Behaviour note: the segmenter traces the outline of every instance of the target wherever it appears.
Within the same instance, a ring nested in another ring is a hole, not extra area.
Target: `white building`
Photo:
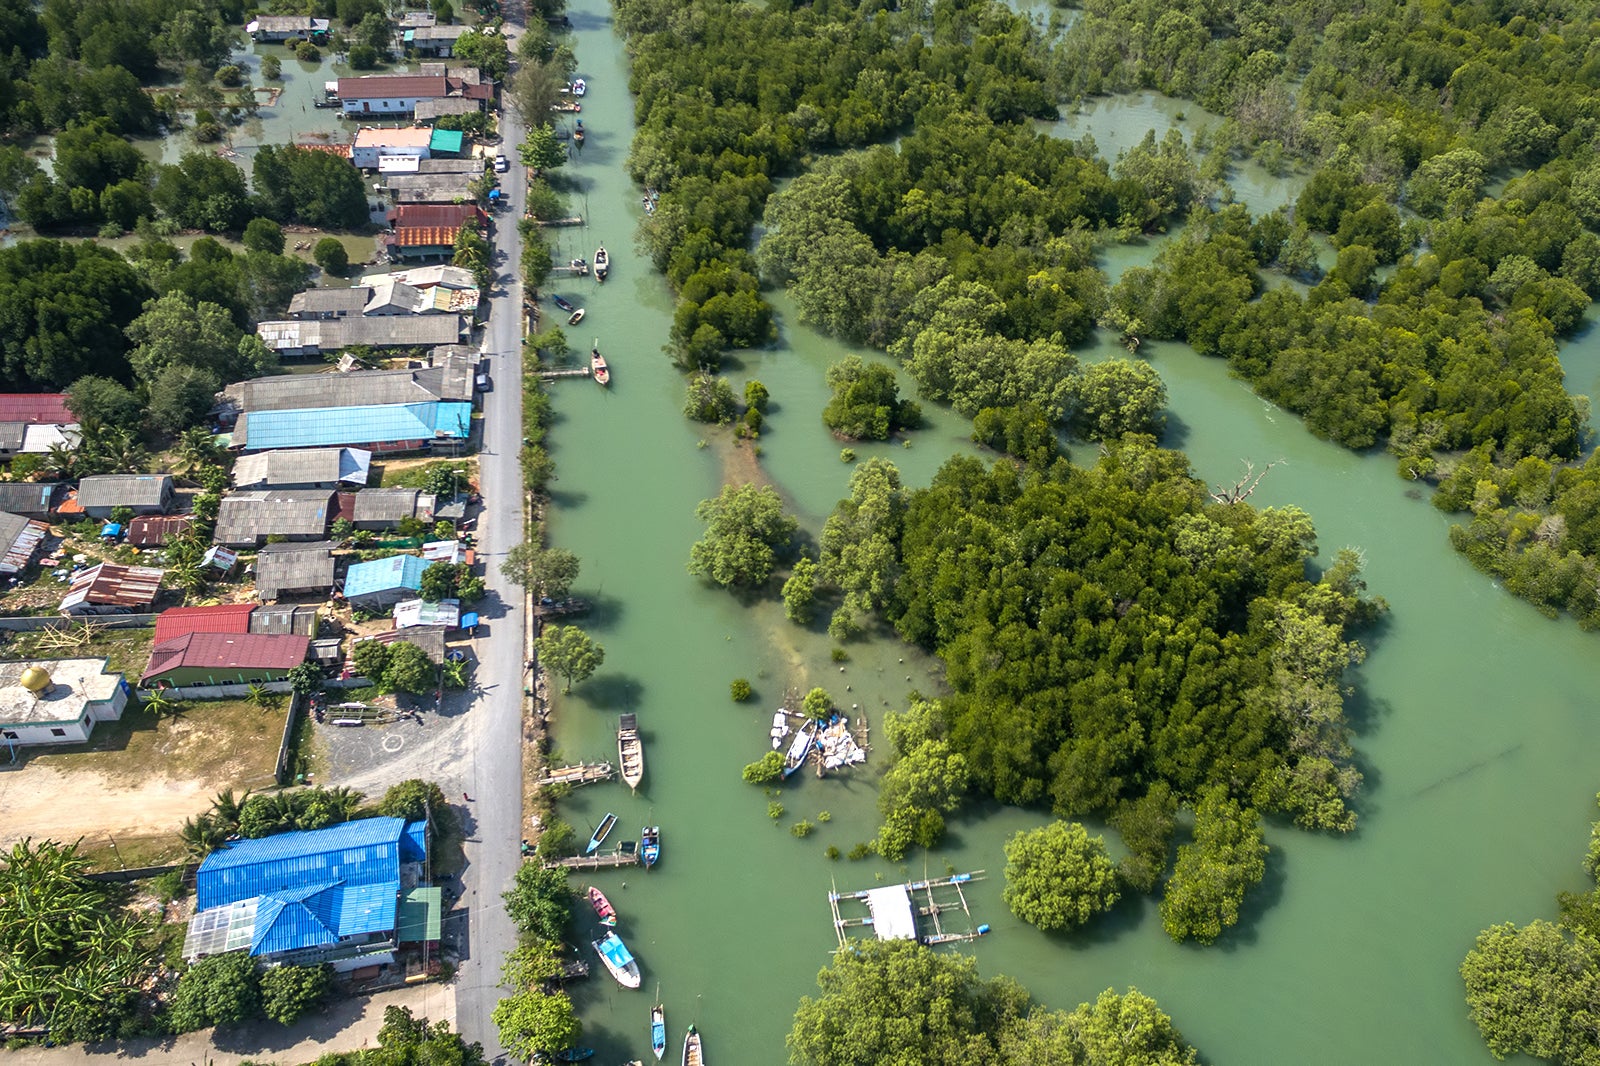
[[[0,662],[0,742],[10,749],[21,746],[86,743],[97,722],[119,720],[130,693],[122,674],[109,671],[105,658]]]
[[[358,169],[377,170],[386,159],[400,158],[420,160],[430,158],[430,142],[434,131],[429,127],[379,128],[367,127],[357,131],[351,148],[351,161]]]

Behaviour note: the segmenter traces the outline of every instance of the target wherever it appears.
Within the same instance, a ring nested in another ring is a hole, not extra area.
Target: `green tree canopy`
[[[418,645],[405,641],[396,641],[391,646],[383,669],[381,685],[387,691],[423,694],[434,691],[438,684],[439,674],[438,667]]]
[[[265,970],[260,977],[261,1007],[265,1016],[285,1026],[292,1025],[307,1013],[319,1008],[333,988],[333,973],[330,966],[323,964],[314,966],[282,965]]]
[[[535,642],[540,663],[563,679],[565,683],[564,691],[570,692],[571,686],[587,679],[602,665],[605,655],[604,649],[576,626],[562,625],[551,625],[546,627]]]
[[[265,213],[280,222],[299,222],[307,225],[339,229],[353,229],[365,226],[368,220],[367,199],[360,172],[345,159],[328,152],[294,146],[266,145],[257,150],[252,167],[253,183]]]
[[[0,249],[0,367],[10,388],[63,388],[89,374],[127,381],[130,376],[124,328],[138,316],[151,292],[120,254],[95,244],[33,239]]]
[[[569,887],[567,871],[560,867],[547,868],[525,863],[517,868],[512,887],[504,895],[508,915],[523,935],[554,942],[561,941],[572,918],[573,895]]]
[[[511,547],[501,567],[508,579],[539,597],[562,598],[568,594],[580,571],[581,562],[575,553],[563,548],[544,548],[530,542],[525,542]]]
[[[780,554],[787,551],[797,526],[796,520],[783,512],[781,500],[770,486],[745,485],[724,487],[718,497],[700,502],[696,510],[697,517],[707,525],[706,534],[691,548],[689,572],[724,587],[755,588],[764,584],[771,575]]]
[[[1103,838],[1090,836],[1081,824],[1058,821],[1040,829],[1016,834],[1005,844],[1006,866],[1003,898],[1016,916],[1046,931],[1068,929],[1087,923],[1094,915],[1110,909],[1121,896],[1116,869],[1105,850]]]
[[[1195,811],[1194,842],[1180,847],[1174,871],[1167,884],[1161,907],[1163,926],[1175,940],[1193,939],[1209,945],[1237,922],[1244,897],[1264,877],[1267,849],[1256,811],[1242,807],[1218,788],[1202,798]]]
[[[501,1044],[514,1055],[524,1060],[553,1056],[576,1046],[583,1030],[571,1002],[564,992],[547,993],[539,989],[526,989],[501,999],[491,1014],[497,1027]]]
[[[913,427],[920,423],[920,411],[914,403],[900,400],[893,369],[880,363],[867,364],[858,356],[850,356],[829,366],[825,379],[833,394],[822,415],[823,423],[839,437],[849,440],[884,440],[899,429]]]
[[[1087,440],[1114,439],[1126,433],[1148,434],[1159,438],[1166,422],[1162,413],[1167,401],[1166,388],[1159,375],[1149,364],[1139,360],[1112,359],[1084,366],[1080,376],[1077,407],[1073,419],[1074,429]]]
[[[260,978],[256,961],[244,952],[230,952],[199,959],[183,973],[169,1007],[168,1018],[177,1032],[188,1032],[208,1027],[236,1025],[260,1016],[262,1012]]]

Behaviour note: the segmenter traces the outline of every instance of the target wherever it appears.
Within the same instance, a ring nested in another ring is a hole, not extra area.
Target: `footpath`
[[[266,1066],[303,1066],[330,1052],[375,1048],[387,1006],[408,1007],[416,1017],[455,1024],[455,989],[449,984],[431,982],[400,989],[339,1001],[331,1009],[287,1028],[265,1020],[226,1030],[207,1030],[160,1040],[135,1040],[102,1047],[71,1046],[50,1048],[32,1046],[4,1052],[5,1066],[72,1066],[78,1064],[137,1066],[236,1066],[247,1061]]]

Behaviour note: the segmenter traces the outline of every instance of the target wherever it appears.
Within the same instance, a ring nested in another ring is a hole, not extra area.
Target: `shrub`
[[[260,977],[262,1012],[269,1018],[285,1026],[291,1025],[308,1012],[318,1007],[333,987],[332,969],[325,964],[312,966],[282,965],[267,970]]]
[[[313,63],[321,61],[321,52],[315,45],[308,41],[302,41],[295,46],[294,52],[296,59],[303,62]]]
[[[763,785],[774,783],[781,779],[784,762],[784,755],[776,749],[768,752],[760,759],[745,766],[742,772],[742,779],[748,783]]]
[[[768,816],[775,821],[779,819],[783,816],[785,809],[782,803],[774,800],[769,802],[768,807]]]
[[[732,700],[736,702],[746,702],[753,696],[753,690],[749,680],[742,678],[736,678],[730,684],[730,695]]]
[[[791,826],[791,834],[798,838],[804,838],[810,835],[814,828],[813,824],[808,820],[803,820]]]
[[[332,275],[342,275],[349,265],[348,253],[340,241],[333,237],[324,237],[317,242],[313,249],[313,258],[325,273]]]

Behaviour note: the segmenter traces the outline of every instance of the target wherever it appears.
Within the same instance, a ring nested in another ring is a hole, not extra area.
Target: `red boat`
[[[587,891],[587,898],[597,915],[601,924],[608,927],[614,927],[617,923],[617,916],[615,910],[601,890],[591,885]]]

